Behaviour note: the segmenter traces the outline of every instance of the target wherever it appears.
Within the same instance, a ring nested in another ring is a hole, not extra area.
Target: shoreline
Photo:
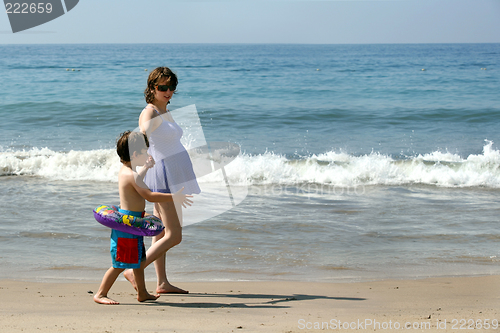
[[[496,276],[500,277],[499,273],[495,272],[490,274],[486,273],[470,274],[453,274],[431,275],[409,276],[376,276],[368,279],[366,276],[348,277],[340,277],[333,279],[295,278],[257,278],[253,279],[231,278],[223,278],[187,279],[183,278],[184,274],[176,277],[173,273],[170,279],[173,284],[188,283],[186,284],[220,283],[312,283],[335,284],[346,284],[367,283],[387,281],[416,281],[432,279],[478,278],[483,277]],[[5,281],[46,284],[99,284],[101,281],[101,277],[97,278],[91,277],[80,279],[72,277],[60,278],[62,277],[28,277],[24,278],[14,277],[0,277],[0,282]],[[146,283],[151,284],[155,283],[154,270],[151,268],[146,268],[147,275],[145,281]],[[121,273],[115,282],[127,282]],[[103,275],[106,270],[102,270]]]
[[[259,332],[376,331],[399,331],[409,324],[421,331],[453,332],[459,330],[461,325],[495,333],[494,320],[500,320],[500,275],[469,277],[447,277],[416,279],[381,280],[377,281],[340,283],[282,281],[176,282],[177,286],[191,290],[189,295],[162,295],[156,302],[140,303],[136,301],[133,290],[128,282],[118,281],[111,290],[109,296],[120,302],[119,306],[99,305],[93,302],[91,291],[96,292],[100,282],[64,283],[0,280],[0,331],[51,332],[65,332],[74,330],[81,332]],[[149,291],[154,291],[155,283],[148,281],[147,286]],[[491,326],[485,330],[486,322]]]

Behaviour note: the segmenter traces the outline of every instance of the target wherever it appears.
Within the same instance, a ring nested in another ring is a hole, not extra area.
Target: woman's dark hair
[[[144,92],[144,95],[147,103],[153,103],[155,99],[154,94],[156,87],[161,80],[165,79],[165,78],[169,80],[169,85],[177,86],[178,80],[176,74],[167,67],[158,67],[152,71],[149,75],[146,88]]]

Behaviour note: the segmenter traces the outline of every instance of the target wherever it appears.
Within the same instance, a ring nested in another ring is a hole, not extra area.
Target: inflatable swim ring
[[[118,211],[118,207],[102,205],[93,210],[95,219],[104,226],[120,231],[140,236],[149,236],[149,237],[157,235],[163,231],[164,227],[161,220],[157,216],[149,215],[141,218],[130,215],[123,214]]]

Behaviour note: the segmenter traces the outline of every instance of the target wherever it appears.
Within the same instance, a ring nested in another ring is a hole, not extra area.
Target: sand
[[[350,332],[359,331],[398,332],[409,326],[415,332],[454,332],[469,331],[472,327],[477,332],[500,332],[493,327],[500,319],[500,276],[485,276],[481,277],[450,277],[415,280],[391,280],[356,283],[315,283],[280,281],[266,282],[237,282],[175,283],[180,287],[190,290],[189,295],[163,295],[158,301],[149,303],[138,303],[128,282],[117,282],[109,295],[122,304],[113,306],[94,304],[92,297],[100,283],[39,283],[5,280],[0,281],[0,332],[238,332]],[[148,288],[154,290],[155,282],[147,282]]]

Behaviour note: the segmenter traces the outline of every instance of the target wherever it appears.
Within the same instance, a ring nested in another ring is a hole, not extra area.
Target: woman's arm
[[[149,107],[146,107],[141,113],[139,119],[139,127],[142,133],[147,134],[145,135],[149,138],[152,132],[154,132],[161,123],[161,118],[157,116],[153,108]]]

